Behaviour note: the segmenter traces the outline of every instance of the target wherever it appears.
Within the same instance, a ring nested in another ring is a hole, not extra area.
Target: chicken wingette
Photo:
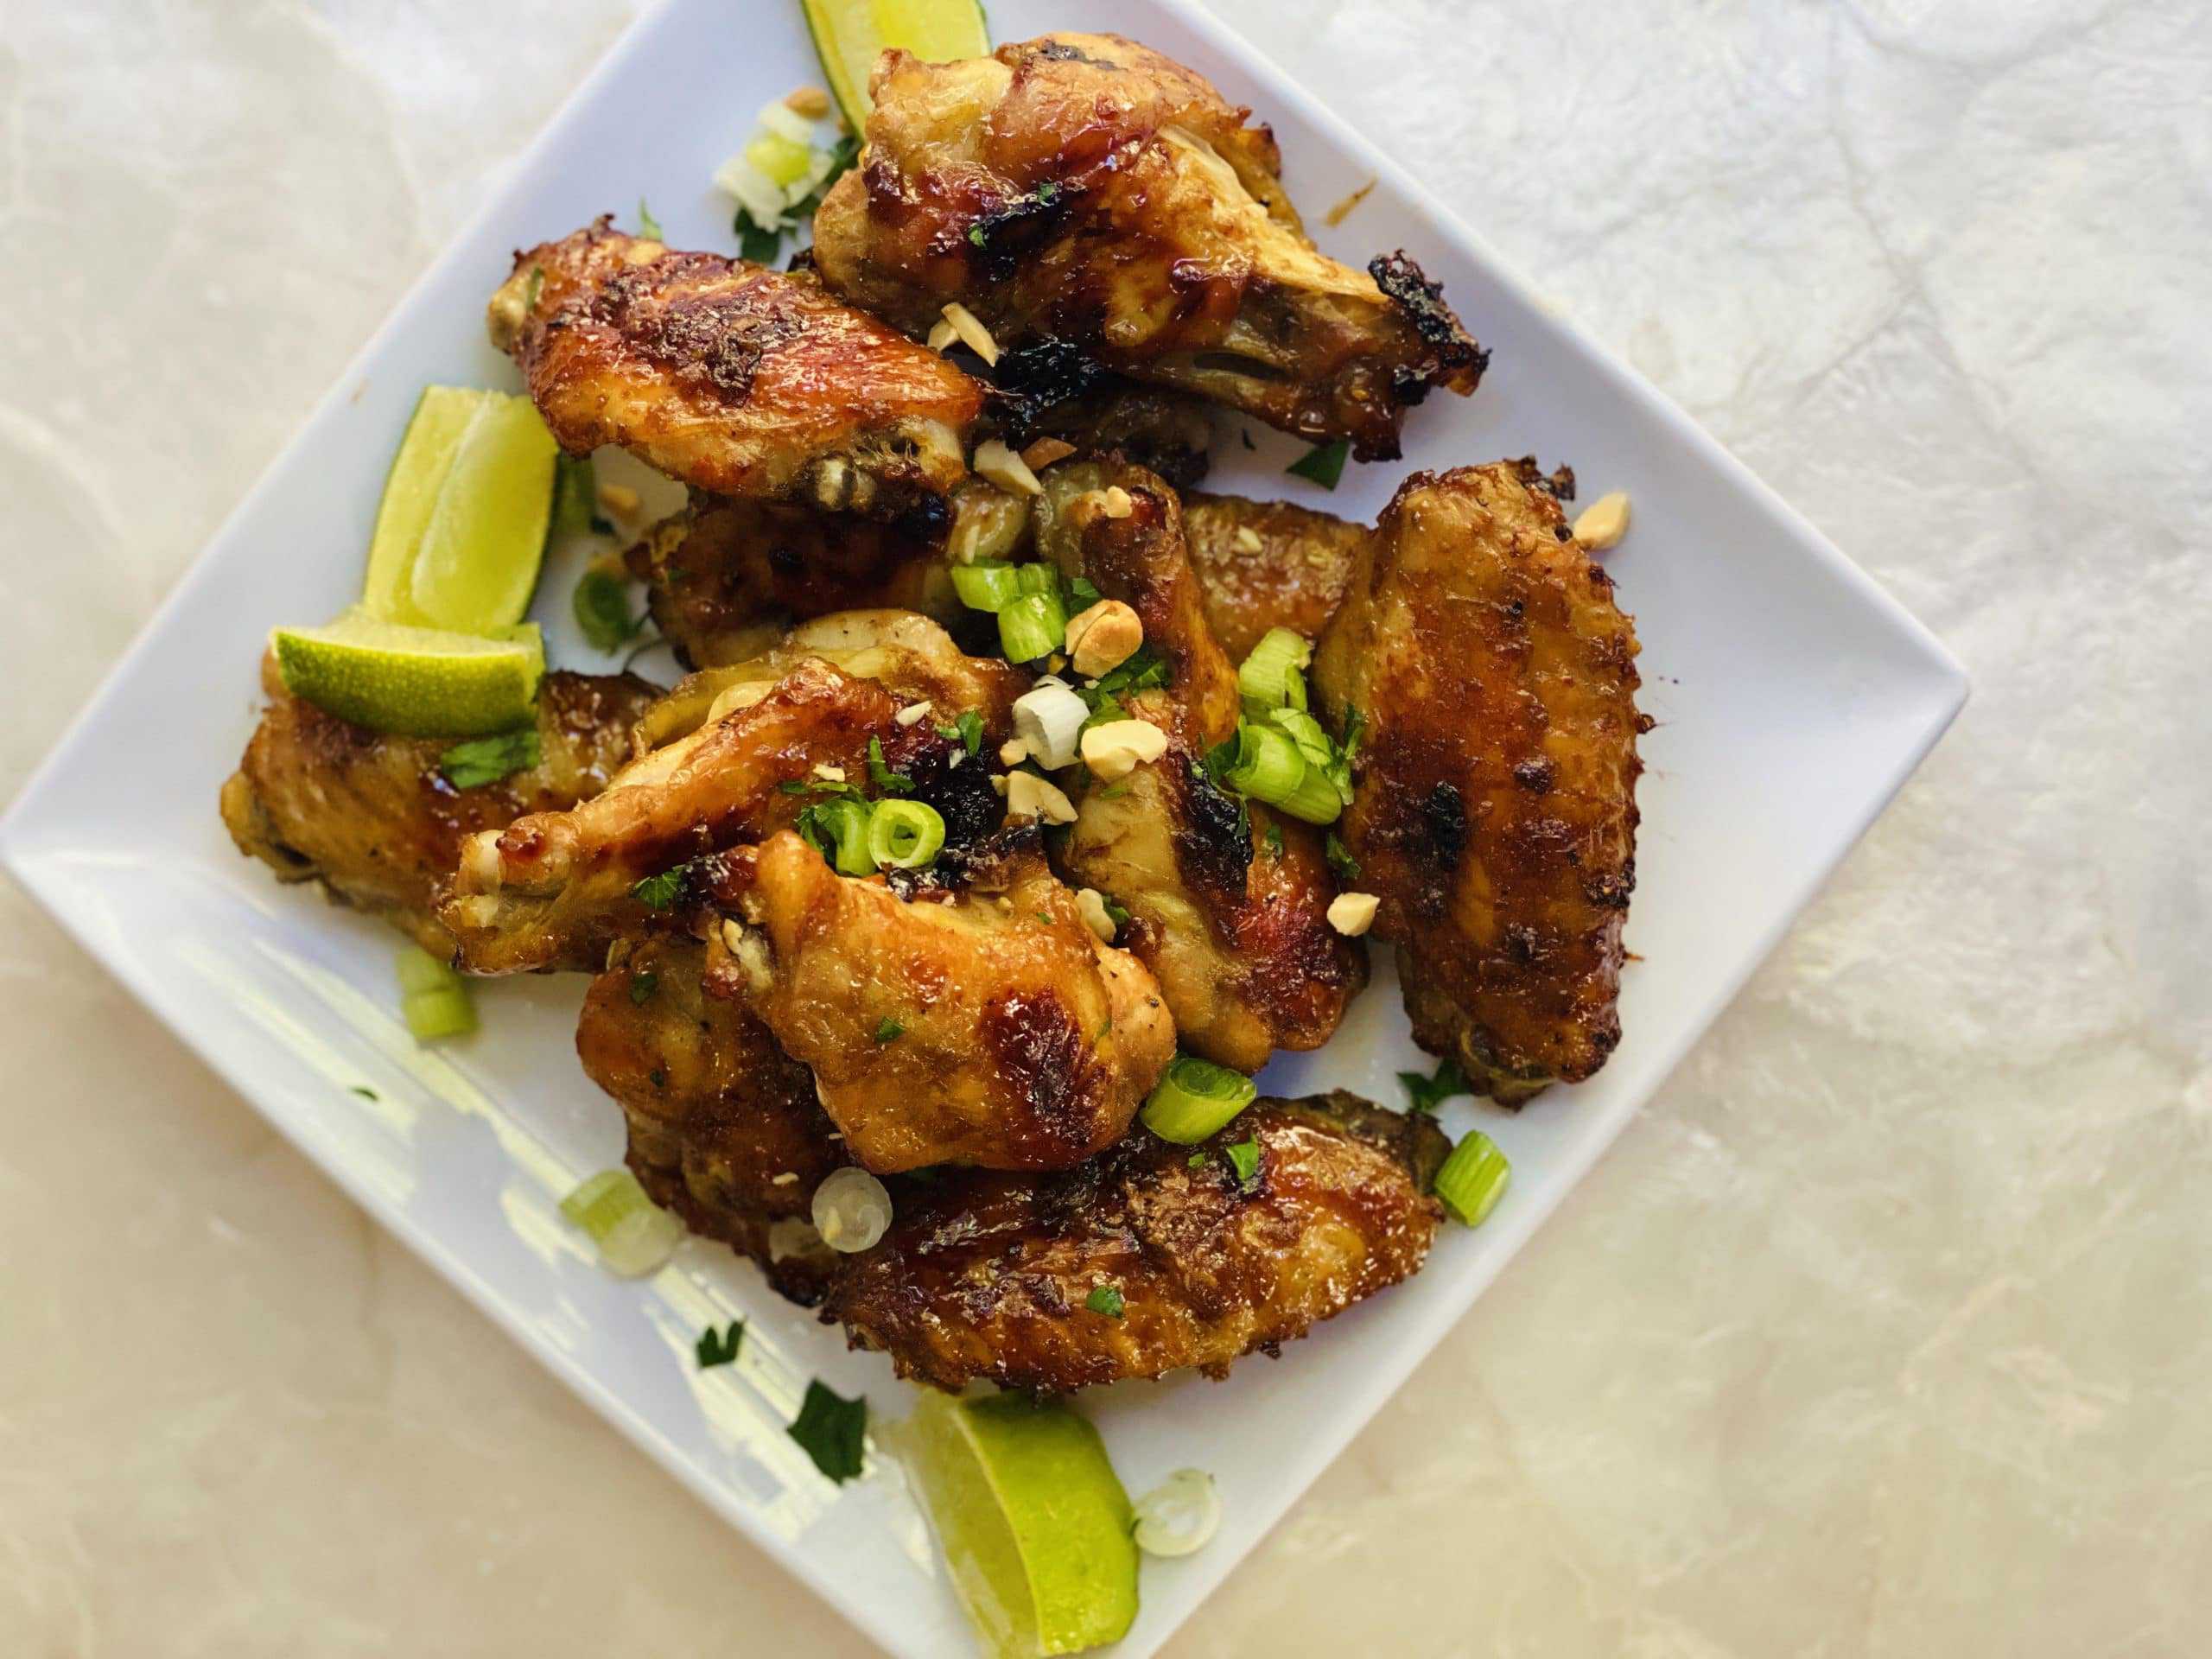
[[[1006,713],[1020,678],[1006,663],[963,658],[936,624],[903,613],[872,611],[817,620],[803,641],[753,664],[693,677],[639,718],[639,740],[651,747],[614,777],[602,793],[569,810],[534,814],[467,841],[439,916],[458,941],[462,967],[487,975],[574,967],[595,971],[612,942],[645,927],[682,898],[681,880],[670,874],[699,856],[791,826],[813,799],[815,786],[832,782],[868,790],[877,755],[963,836],[969,826],[995,827],[1000,809],[981,765],[959,766],[966,748],[937,725],[973,708],[995,740],[1008,728]],[[898,714],[922,701],[943,712],[901,724]],[[668,893],[638,884],[664,876]]]
[[[1236,671],[1207,626],[1201,590],[1187,559],[1175,493],[1143,470],[1111,462],[1067,462],[1049,470],[1038,505],[1038,549],[1045,557],[1137,611],[1153,671],[1119,695],[1127,712],[1166,734],[1166,752],[1116,781],[1079,788],[1076,820],[1057,856],[1072,882],[1097,888],[1128,910],[1124,942],[1157,976],[1185,1049],[1217,1063],[1254,1072],[1276,1047],[1309,1051],[1326,1040],[1367,976],[1363,947],[1333,930],[1325,917],[1333,893],[1318,831],[1259,804],[1241,806],[1204,773],[1201,757],[1235,732],[1240,706]],[[1109,512],[1109,488],[1128,498],[1127,514]]]
[[[608,968],[593,980],[581,1014],[575,1044],[584,1070],[623,1109],[628,1129],[626,1163],[654,1200],[676,1212],[695,1233],[721,1240],[758,1263],[778,1291],[807,1306],[819,1301],[834,1258],[795,1223],[806,1222],[814,1191],[824,1176],[849,1161],[817,1097],[810,1071],[783,1053],[763,1026],[734,1001],[703,993],[705,947],[689,937],[664,935],[620,943]]]
[[[264,658],[263,684],[270,703],[219,800],[223,818],[240,851],[264,861],[283,882],[317,880],[332,899],[385,919],[442,959],[454,955],[454,939],[434,916],[439,884],[453,873],[464,842],[474,833],[504,827],[524,814],[565,810],[600,792],[628,755],[631,728],[658,691],[632,675],[594,677],[557,671],[544,676],[537,700],[537,760],[496,779],[464,788],[450,779],[442,760],[460,740],[416,739],[376,733],[343,721],[286,690],[273,656]]]
[[[1310,640],[1318,638],[1342,601],[1358,552],[1371,532],[1366,526],[1294,505],[1186,493],[1182,500],[1185,532],[1210,627],[1229,657],[1241,662],[1272,627],[1284,626]]]
[[[883,54],[869,82],[873,106],[859,162],[829,191],[815,221],[815,264],[832,291],[917,334],[928,331],[948,302],[962,302],[1007,350],[1040,341],[1078,346],[1120,373],[1201,394],[1315,441],[1347,439],[1362,459],[1395,457],[1403,410],[1436,386],[1471,393],[1486,359],[1429,281],[1401,252],[1355,271],[1317,251],[1282,188],[1274,136],[1190,69],[1118,35],[1058,34],[1001,47],[989,58],[932,64],[899,49]]]
[[[613,231],[604,217],[588,228],[518,254],[512,274],[489,302],[492,341],[517,359],[531,395],[561,446],[573,454],[616,443],[687,485],[722,495],[786,499],[940,531],[950,518],[943,499],[965,474],[964,440],[982,407],[983,389],[942,357],[830,296],[810,274],[779,272],[714,253],[681,251]]]
[[[1099,942],[1044,860],[1034,825],[1010,830],[986,855],[960,861],[957,886],[938,885],[951,871],[923,871],[899,882],[840,876],[798,836],[785,833],[715,859],[706,888],[729,917],[710,944],[728,954],[721,975],[789,1054],[812,1070],[819,1098],[855,1161],[881,1174],[948,1163],[1020,1170],[1065,1168],[1100,1152],[1120,1137],[1174,1053],[1175,1033],[1152,976],[1134,957]]]
[[[1649,723],[1637,710],[1636,636],[1605,572],[1576,541],[1532,462],[1502,462],[1408,478],[1362,551],[1345,601],[1319,642],[1313,677],[1326,717],[1355,741],[1354,795],[1339,831],[1358,868],[1357,887],[1381,899],[1372,932],[1398,947],[1401,982],[1416,1040],[1430,1052],[1455,1058],[1480,1090],[1507,1103],[1596,1072],[1618,1043],[1622,931],[1633,887],[1638,737]]]
[[[1241,1356],[1278,1346],[1421,1268],[1443,1215],[1429,1188],[1449,1144],[1435,1124],[1338,1093],[1297,1101],[1260,1099],[1199,1147],[1167,1143],[1140,1129],[1084,1166],[1051,1177],[963,1171],[899,1193],[891,1230],[837,1275],[822,1317],[843,1323],[855,1346],[887,1352],[899,1373],[953,1392],[980,1378],[1007,1388],[1058,1393],[1196,1366],[1217,1378]],[[1226,1148],[1249,1141],[1257,1154],[1249,1180],[1242,1179]],[[1101,1287],[1116,1294],[1114,1311],[1100,1309],[1090,1299]]]

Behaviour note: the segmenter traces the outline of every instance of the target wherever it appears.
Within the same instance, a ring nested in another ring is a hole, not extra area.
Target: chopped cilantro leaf
[[[1117,1320],[1124,1316],[1125,1302],[1122,1294],[1117,1287],[1102,1284],[1094,1287],[1088,1295],[1085,1305],[1088,1310]]]
[[[1346,440],[1340,439],[1330,444],[1316,448],[1286,469],[1288,474],[1300,476],[1332,491],[1336,487],[1343,472],[1350,448]]]
[[[633,1005],[641,1006],[651,998],[658,984],[658,976],[655,972],[647,971],[632,974],[628,988],[629,996]]]
[[[625,582],[604,569],[588,569],[578,582],[572,598],[572,613],[588,643],[602,652],[611,652],[638,632],[643,619],[632,613]]]
[[[963,745],[967,753],[971,757],[980,753],[983,733],[982,721],[978,711],[971,709],[963,712],[953,725],[936,727],[938,733],[950,741],[958,741]]]
[[[865,1398],[846,1400],[817,1380],[811,1380],[798,1416],[786,1432],[808,1454],[822,1474],[840,1484],[861,1474],[868,1410]]]
[[[1234,1169],[1239,1186],[1249,1186],[1255,1178],[1261,1156],[1256,1137],[1227,1146],[1224,1150]]]
[[[1410,1099],[1409,1109],[1416,1113],[1433,1113],[1442,1102],[1457,1096],[1472,1093],[1472,1087],[1454,1059],[1448,1057],[1440,1061],[1432,1077],[1417,1072],[1402,1071],[1397,1074]]]
[[[1281,860],[1284,851],[1284,839],[1280,823],[1270,819],[1265,832],[1265,840],[1272,857]]]
[[[1332,830],[1325,839],[1325,853],[1330,870],[1342,881],[1356,881],[1361,874],[1361,867],[1357,860],[1353,857],[1339,836]]]
[[[374,1090],[365,1086],[353,1085],[349,1091],[372,1103],[377,1101],[380,1098]]]
[[[874,1039],[880,1045],[893,1041],[904,1033],[905,1027],[893,1017],[887,1015],[880,1020],[874,1033]]]
[[[697,1340],[696,1350],[699,1369],[703,1370],[732,1363],[737,1358],[745,1327],[743,1319],[730,1322],[726,1332],[718,1332],[712,1325],[704,1330]]]
[[[880,737],[870,736],[868,756],[871,783],[887,794],[905,795],[912,793],[914,785],[911,779],[891,769],[886,762]]]
[[[754,222],[747,212],[740,207],[735,216],[733,228],[739,239],[741,257],[752,264],[766,264],[774,261],[781,245],[782,234],[779,231],[764,228]]]
[[[1109,896],[1102,895],[1104,912],[1117,929],[1128,924],[1131,918],[1131,912],[1117,900]]]
[[[1099,589],[1085,577],[1078,575],[1070,579],[1067,583],[1068,594],[1075,603],[1069,607],[1071,611],[1078,607],[1086,607],[1100,602],[1103,597]]]
[[[978,223],[970,226],[967,233],[967,239],[973,246],[981,249],[986,246],[987,239],[985,230],[982,225]]]
[[[539,732],[532,727],[460,743],[444,751],[440,757],[440,772],[457,789],[481,787],[512,773],[536,766],[542,758]]]
[[[1187,1160],[1187,1167],[1193,1169],[1200,1168],[1206,1163],[1209,1154],[1203,1148],[1192,1154]]]
[[[645,200],[642,196],[638,203],[638,216],[641,234],[645,237],[657,241],[664,240],[663,228],[651,212]]]
[[[645,878],[634,885],[632,890],[634,896],[649,909],[657,912],[667,911],[676,901],[684,883],[688,866],[680,865],[669,870]]]

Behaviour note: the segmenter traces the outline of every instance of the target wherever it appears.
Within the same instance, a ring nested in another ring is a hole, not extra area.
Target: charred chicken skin
[[[1198,760],[1235,730],[1240,705],[1235,670],[1207,626],[1201,588],[1189,563],[1174,493],[1143,470],[1109,462],[1071,462],[1050,469],[1039,505],[1038,546],[1043,556],[1138,612],[1162,683],[1127,695],[1126,709],[1167,734],[1167,753],[1111,785],[1083,788],[1060,860],[1071,881],[1112,896],[1130,912],[1124,939],[1158,977],[1184,1049],[1217,1063],[1253,1072],[1275,1048],[1313,1049],[1327,1039],[1367,976],[1363,948],[1329,926],[1325,912],[1333,894],[1318,831],[1263,807],[1240,805],[1206,778]],[[1109,487],[1128,496],[1129,512],[1116,518],[1106,508]]]
[[[655,1201],[677,1212],[694,1233],[723,1241],[760,1265],[778,1290],[806,1306],[820,1300],[833,1259],[824,1249],[785,1246],[777,1223],[805,1221],[814,1190],[830,1172],[849,1161],[818,1103],[810,1073],[780,1051],[764,1027],[734,1001],[703,992],[705,947],[686,936],[662,935],[619,945],[608,969],[593,980],[580,1019],[575,1045],[584,1070],[622,1109],[628,1128],[627,1164]]]
[[[564,810],[600,792],[627,755],[631,727],[658,692],[631,675],[594,677],[556,671],[544,677],[537,703],[539,760],[535,765],[475,787],[459,788],[446,776],[441,760],[456,741],[396,737],[354,726],[288,692],[272,656],[264,659],[263,683],[270,705],[220,798],[222,817],[239,850],[268,864],[283,881],[319,880],[330,898],[385,919],[442,959],[454,955],[454,940],[434,915],[438,891],[472,834],[500,829],[526,814]]]
[[[717,860],[709,885],[717,905],[736,912],[719,938],[732,960],[725,976],[785,1051],[812,1069],[820,1098],[856,1162],[880,1174],[952,1162],[1004,1169],[1060,1169],[1097,1154],[1120,1137],[1174,1053],[1175,1033],[1151,976],[1133,956],[1099,943],[1081,918],[1074,895],[1050,874],[1033,830],[1012,831],[995,856],[961,861],[958,888],[840,876],[798,836],[785,833]]]
[[[1349,439],[1362,459],[1395,458],[1402,410],[1438,385],[1465,395],[1477,385],[1485,358],[1415,265],[1398,253],[1354,271],[1317,251],[1282,188],[1275,140],[1194,72],[1117,35],[1058,34],[1001,47],[989,58],[934,64],[895,49],[881,56],[869,83],[874,106],[859,163],[831,188],[816,218],[816,265],[832,291],[918,335],[931,327],[948,301],[963,303],[1007,349],[1039,340],[1076,345],[1119,372],[1201,394],[1313,440]]]
[[[1325,712],[1339,727],[1363,721],[1341,836],[1362,869],[1358,886],[1382,899],[1372,931],[1398,946],[1402,982],[1416,1040],[1432,1052],[1453,1056],[1482,1090],[1506,1103],[1595,1073],[1616,1046],[1622,931],[1633,886],[1637,737],[1649,723],[1637,711],[1636,637],[1605,573],[1574,539],[1533,463],[1504,462],[1409,477],[1385,512],[1317,652],[1313,677]]]
[[[606,217],[567,238],[517,254],[513,273],[491,300],[487,319],[493,344],[516,358],[531,397],[559,443],[572,454],[616,443],[683,482],[721,495],[786,500],[941,530],[948,516],[942,499],[965,474],[963,443],[982,406],[983,389],[940,356],[832,297],[809,274],[778,272],[709,252],[683,252],[613,231]]]
[[[1278,1348],[1367,1296],[1410,1276],[1424,1262],[1443,1212],[1428,1189],[1449,1143],[1434,1124],[1339,1093],[1296,1101],[1261,1099],[1202,1147],[1175,1146],[1140,1129],[1078,1169],[1043,1177],[968,1171],[901,1192],[891,1230],[838,1275],[823,1317],[843,1323],[855,1346],[887,1352],[899,1373],[953,1392],[980,1378],[1007,1387],[1058,1393],[1195,1366],[1218,1378],[1242,1355]],[[1250,1181],[1240,1181],[1225,1146],[1255,1141],[1259,1158]],[[1120,1317],[1091,1310],[1088,1298],[1102,1286],[1120,1293]]]

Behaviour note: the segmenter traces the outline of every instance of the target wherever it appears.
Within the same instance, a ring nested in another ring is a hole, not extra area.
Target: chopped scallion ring
[[[875,866],[906,869],[918,868],[931,861],[944,844],[946,828],[943,817],[930,805],[912,800],[895,799],[877,803],[868,816],[866,844],[867,855]]]
[[[395,962],[402,995],[402,1013],[408,1028],[417,1041],[425,1043],[474,1032],[479,1026],[467,983],[461,975],[416,944],[402,945]]]
[[[1191,1057],[1179,1055],[1152,1093],[1141,1114],[1145,1125],[1161,1139],[1179,1144],[1195,1144],[1216,1133],[1256,1098],[1256,1086],[1249,1077],[1225,1067]]]
[[[1259,716],[1280,707],[1303,712],[1308,707],[1303,670],[1312,659],[1312,645],[1292,629],[1278,626],[1270,628],[1238,669],[1238,685],[1247,712]]]
[[[665,1262],[684,1234],[681,1222],[652,1203],[629,1169],[614,1167],[589,1177],[560,1202],[562,1214],[592,1236],[604,1265],[620,1276],[633,1277],[654,1271]]]
[[[1433,1185],[1436,1195],[1455,1218],[1471,1227],[1481,1224],[1507,1191],[1510,1177],[1510,1163],[1493,1141],[1480,1130],[1472,1130],[1456,1145],[1438,1172]]]
[[[966,607],[996,613],[1022,592],[1014,566],[1003,562],[987,561],[951,567],[950,575],[957,595]]]
[[[997,613],[1001,652],[1008,662],[1017,664],[1033,662],[1060,649],[1067,620],[1057,594],[1033,592],[1010,601]]]
[[[1215,1535],[1223,1516],[1223,1503],[1212,1476],[1194,1467],[1179,1470],[1135,1503],[1133,1535],[1138,1547],[1149,1555],[1171,1558],[1191,1554],[1205,1546]]]

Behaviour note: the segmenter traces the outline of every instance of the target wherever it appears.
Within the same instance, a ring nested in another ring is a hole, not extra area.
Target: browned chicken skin
[[[1596,1072],[1618,1043],[1621,932],[1633,886],[1637,735],[1636,637],[1605,573],[1572,538],[1555,499],[1527,461],[1412,475],[1394,497],[1355,572],[1344,606],[1321,639],[1313,673],[1324,709],[1340,730],[1353,710],[1366,722],[1354,765],[1355,795],[1339,831],[1362,870],[1357,886],[1382,899],[1373,933],[1398,945],[1402,986],[1416,1040],[1431,1052],[1454,1056],[1479,1088],[1506,1103]]]
[[[690,938],[663,934],[616,948],[617,960],[593,980],[582,1012],[575,1043],[585,1072],[622,1108],[628,1128],[627,1164],[655,1201],[674,1210],[696,1234],[721,1240],[760,1265],[778,1290],[806,1306],[819,1301],[832,1262],[824,1249],[779,1249],[774,1224],[807,1219],[813,1191],[829,1173],[849,1161],[818,1103],[810,1073],[780,1051],[764,1027],[734,1001],[704,994],[705,948]]]
[[[1449,1144],[1436,1126],[1340,1093],[1299,1101],[1261,1099],[1201,1147],[1173,1145],[1140,1129],[1079,1169],[1042,1178],[972,1171],[901,1192],[891,1230],[837,1278],[823,1317],[844,1323],[854,1345],[887,1352],[899,1374],[955,1392],[979,1377],[1007,1387],[1058,1393],[1196,1365],[1219,1377],[1237,1357],[1304,1336],[1312,1326],[1419,1269],[1443,1216],[1428,1187]],[[1251,1184],[1241,1186],[1224,1147],[1250,1139],[1259,1159]],[[1121,1317],[1090,1310],[1089,1295],[1102,1286],[1119,1292]]]
[[[457,789],[441,770],[441,757],[460,740],[394,737],[353,725],[286,691],[273,657],[264,658],[263,683],[270,703],[221,797],[222,817],[240,850],[269,864],[282,881],[320,880],[330,898],[387,920],[441,958],[453,955],[454,941],[433,915],[438,886],[454,870],[463,843],[475,832],[501,828],[527,813],[564,810],[597,793],[627,756],[631,726],[658,691],[632,676],[592,677],[557,671],[544,676],[537,702],[539,763],[479,787]]]
[[[1236,497],[1186,493],[1183,499],[1183,522],[1192,563],[1204,597],[1205,615],[1214,634],[1230,658],[1241,662],[1272,627],[1284,626],[1311,640],[1319,637],[1343,600],[1355,562],[1371,532],[1366,526],[1292,504],[1255,501]]]
[[[1310,1050],[1325,1042],[1367,978],[1363,947],[1330,927],[1325,914],[1333,893],[1316,830],[1260,806],[1245,810],[1203,776],[1195,762],[1234,731],[1240,709],[1235,671],[1205,621],[1203,594],[1186,556],[1174,493],[1143,470],[1109,462],[1071,462],[1050,469],[1038,511],[1039,553],[1139,613],[1147,647],[1163,659],[1165,684],[1128,696],[1128,709],[1169,734],[1168,753],[1112,785],[1081,787],[1076,822],[1058,856],[1072,882],[1101,889],[1130,912],[1124,940],[1157,976],[1185,1051],[1250,1072],[1276,1048]],[[1128,517],[1110,518],[1098,503],[1106,487],[1123,488],[1133,505]]]
[[[963,824],[996,803],[978,766],[962,774],[950,759],[955,747],[930,720],[901,726],[897,712],[915,699],[996,687],[983,709],[988,724],[1011,698],[1017,677],[1007,664],[963,658],[928,620],[897,613],[860,613],[810,624],[817,644],[690,680],[639,717],[639,733],[655,746],[615,775],[604,791],[569,810],[531,815],[467,842],[439,916],[459,942],[462,967],[484,975],[599,966],[609,944],[655,919],[635,886],[707,853],[764,837],[792,823],[810,800],[803,790],[828,766],[860,787],[870,779],[870,740],[878,743],[888,766],[913,774],[921,798]]]
[[[517,359],[530,392],[556,439],[572,454],[617,443],[685,484],[721,494],[805,502],[941,530],[947,517],[941,499],[965,474],[963,440],[982,410],[983,389],[943,358],[830,296],[810,276],[773,271],[713,253],[677,251],[613,231],[605,217],[588,228],[517,255],[514,272],[490,302],[492,340]]]
[[[1485,359],[1418,269],[1399,254],[1357,272],[1317,252],[1281,187],[1275,140],[1194,72],[1118,35],[1060,34],[1001,47],[990,58],[931,64],[897,49],[884,54],[869,81],[874,106],[859,163],[830,191],[816,219],[815,262],[833,291],[918,334],[931,327],[947,301],[964,303],[1007,349],[1034,341],[1077,345],[1117,372],[1205,395],[1315,441],[1349,438],[1362,459],[1395,457],[1402,411],[1433,385],[1471,392]]]
[[[1119,1138],[1173,1054],[1175,1034],[1152,977],[1135,957],[1097,942],[1079,914],[1074,895],[1051,875],[1033,830],[1013,832],[997,857],[969,863],[957,891],[925,880],[902,892],[880,878],[842,877],[796,835],[783,834],[718,860],[710,886],[716,904],[743,917],[723,925],[730,982],[785,1051],[813,1070],[820,1098],[855,1160],[880,1174],[951,1162],[1011,1170],[1064,1168],[1096,1154]]]

